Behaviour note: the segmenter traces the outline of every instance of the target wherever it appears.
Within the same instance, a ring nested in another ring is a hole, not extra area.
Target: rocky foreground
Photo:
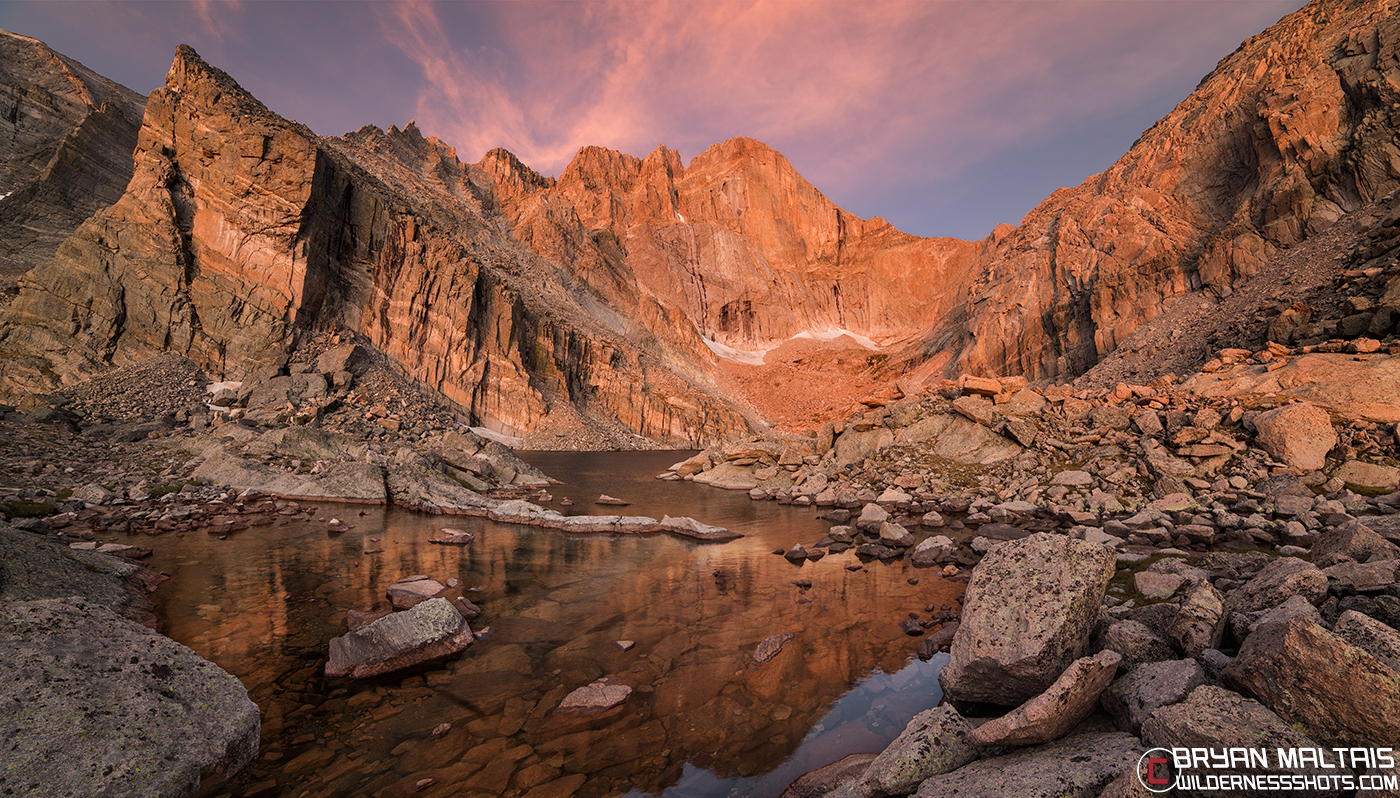
[[[903,557],[969,583],[960,609],[932,606],[903,625],[925,655],[950,650],[942,681],[949,704],[919,716],[890,748],[804,777],[790,795],[993,794],[1016,772],[1056,775],[1018,786],[1016,794],[1119,794],[1133,788],[1135,760],[1147,747],[1384,747],[1400,737],[1400,674],[1400,470],[1397,466],[1395,344],[1365,337],[1221,352],[1195,375],[1103,390],[974,378],[869,397],[857,415],[807,436],[781,436],[711,447],[659,476],[747,491],[751,498],[811,506],[834,524],[822,540],[796,541],[781,554],[795,561],[853,547],[864,560]],[[461,426],[446,408],[411,390],[351,340],[329,341],[288,369],[239,386],[211,384],[179,358],[157,358],[5,414],[0,444],[11,481],[4,506],[20,538],[46,537],[82,548],[108,548],[107,533],[187,534],[198,529],[229,536],[250,525],[315,514],[315,499],[381,502],[579,531],[653,532],[662,522],[625,516],[567,516],[545,508],[549,481],[500,444]],[[395,614],[351,619],[351,633],[333,643],[327,674],[364,677],[449,656],[474,642],[471,601],[437,598],[452,587],[413,577],[391,588]],[[573,700],[582,707],[615,700],[616,687],[604,684]],[[88,611],[77,605],[42,609],[51,620]],[[673,531],[703,538],[706,526],[688,521]],[[135,558],[141,549],[108,549]]]

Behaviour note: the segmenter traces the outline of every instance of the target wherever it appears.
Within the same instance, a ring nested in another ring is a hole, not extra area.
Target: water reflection
[[[158,592],[169,634],[241,678],[264,713],[263,748],[253,783],[219,791],[307,796],[402,795],[428,780],[419,795],[642,795],[692,796],[777,795],[798,775],[852,753],[881,750],[915,713],[937,702],[936,665],[912,659],[915,643],[896,626],[911,613],[953,601],[963,586],[897,562],[846,570],[858,562],[850,552],[796,567],[771,551],[818,538],[828,527],[810,510],[749,501],[746,496],[693,485],[656,482],[652,476],[685,453],[533,454],[535,464],[571,484],[550,488],[555,497],[572,496],[574,512],[617,512],[591,503],[602,491],[633,502],[627,513],[687,515],[744,532],[748,537],[726,544],[702,544],[666,536],[582,537],[473,519],[424,516],[391,509],[324,504],[317,521],[251,529],[221,541],[203,534],[155,539],[154,566],[176,576]],[[368,683],[323,678],[327,640],[343,632],[346,610],[388,608],[384,590],[399,577],[418,573],[456,579],[485,613],[472,628],[492,627],[492,635],[449,663],[422,672]],[[635,689],[625,704],[591,719],[552,712],[568,691],[610,675]],[[778,632],[795,637],[773,660],[754,668],[751,657],[760,640]],[[445,525],[472,530],[478,538],[468,547],[435,546],[425,542]],[[327,535],[325,523],[333,514],[356,527],[345,534]],[[443,722],[453,730],[436,740],[430,735]],[[801,577],[812,581],[809,591],[792,584]]]

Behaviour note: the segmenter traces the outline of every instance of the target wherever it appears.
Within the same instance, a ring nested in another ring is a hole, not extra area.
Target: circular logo
[[[1162,748],[1153,748],[1145,752],[1138,760],[1136,771],[1139,782],[1147,790],[1154,793],[1164,793],[1172,789],[1175,780],[1173,770],[1173,760],[1169,750]]]

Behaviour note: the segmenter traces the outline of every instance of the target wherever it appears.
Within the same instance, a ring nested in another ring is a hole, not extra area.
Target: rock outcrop
[[[143,96],[95,73],[74,60],[54,52],[36,39],[0,30],[0,154],[0,260],[0,266],[26,268],[45,262],[68,236],[94,212],[117,201],[133,174],[132,156],[143,112]]]
[[[967,312],[940,320],[928,330],[912,361],[928,360],[924,370],[1048,377],[1078,375],[1113,350],[1140,325],[1183,296],[1200,290],[1224,297],[1258,271],[1272,255],[1328,228],[1346,213],[1400,186],[1400,153],[1390,115],[1400,93],[1393,80],[1400,19],[1390,7],[1368,2],[1313,2],[1250,39],[1223,60],[1174,111],[1154,124],[1116,164],[1074,188],[1060,189],[1025,217],[1019,228],[1000,228],[986,242],[988,250],[966,295]]]
[[[692,357],[645,334],[629,340],[625,313],[495,231],[477,211],[492,207],[461,187],[484,183],[484,173],[442,159],[430,170],[427,156],[448,157],[441,146],[411,128],[386,134],[368,129],[345,139],[323,139],[269,111],[225,74],[182,45],[162,88],[151,93],[136,147],[134,177],[120,200],[85,223],[58,251],[51,265],[22,279],[20,295],[0,324],[0,348],[14,353],[1,372],[7,392],[51,388],[55,377],[69,383],[113,363],[129,363],[163,350],[182,353],[214,375],[240,379],[269,367],[282,367],[307,334],[336,327],[357,332],[408,375],[464,408],[474,424],[512,433],[589,416],[655,439],[696,443],[748,425],[743,415],[708,389]],[[456,178],[426,180],[422,169]]]

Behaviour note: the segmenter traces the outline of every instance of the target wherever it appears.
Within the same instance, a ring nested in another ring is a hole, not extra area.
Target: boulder
[[[742,467],[725,461],[712,469],[691,476],[693,481],[723,489],[748,491],[758,486],[758,482],[750,468]]]
[[[386,500],[384,470],[379,466],[367,463],[333,463],[318,475],[300,475],[283,472],[263,464],[235,456],[218,448],[208,454],[205,461],[191,473],[192,478],[208,483],[243,490],[253,490],[287,498],[330,501],[334,500],[358,503],[383,504]]]
[[[859,784],[860,793],[867,798],[890,795],[905,795],[914,791],[925,780],[933,776],[954,771],[979,757],[978,747],[969,740],[970,727],[952,706],[945,705],[921,712],[908,723],[902,733],[871,762]]]
[[[1226,610],[1228,614],[1253,612],[1270,609],[1281,604],[1294,595],[1302,595],[1315,605],[1325,597],[1327,590],[1327,576],[1316,565],[1293,557],[1277,557],[1242,586],[1230,592],[1226,600]]]
[[[1049,742],[1064,736],[1090,714],[1097,705],[1104,690],[1114,678],[1122,658],[1115,651],[1101,651],[1096,655],[1076,660],[1046,691],[1031,699],[1003,717],[988,721],[974,730],[971,735],[972,743],[983,746],[1006,745],[1026,745]]]
[[[401,610],[408,609],[435,597],[446,589],[444,584],[421,575],[400,580],[389,586],[386,591],[388,597],[396,608]]]
[[[27,795],[80,796],[122,795],[137,798],[166,798],[197,795],[202,777],[234,777],[253,763],[259,747],[260,712],[239,680],[179,644],[108,609],[75,597],[10,602],[0,606],[0,728],[4,728],[4,767],[0,769],[0,791]]]
[[[906,548],[914,545],[915,539],[907,529],[901,525],[886,521],[879,526],[879,540],[881,544],[891,547]]]
[[[1347,643],[1365,650],[1378,660],[1400,673],[1400,631],[1371,617],[1354,610],[1345,610],[1339,617],[1333,628],[1333,633]]]
[[[1194,659],[1186,659],[1142,663],[1133,667],[1123,676],[1112,683],[1102,695],[1101,704],[1114,719],[1120,729],[1138,735],[1143,723],[1159,708],[1184,701],[1192,690],[1206,683],[1206,676],[1200,664]]]
[[[1105,589],[1115,570],[1115,554],[1105,547],[1053,534],[1039,533],[1017,541],[1004,542],[993,548],[976,568],[965,595],[961,624],[952,646],[950,663],[939,674],[944,693],[951,699],[1017,705],[1047,689],[1073,661],[1084,655],[1091,632],[1098,618]]]
[[[353,678],[366,678],[414,667],[456,654],[473,644],[474,636],[466,621],[450,601],[434,598],[422,602],[407,611],[393,613],[330,641],[330,655],[324,671],[328,677],[349,676]]]
[[[1258,445],[1276,459],[1290,466],[1308,471],[1319,470],[1325,465],[1326,454],[1340,442],[1327,412],[1310,404],[1298,403],[1287,405],[1262,413],[1255,418]]]
[[[340,372],[347,372],[356,377],[362,376],[372,364],[371,356],[363,346],[352,342],[345,342],[326,350],[315,362],[314,371],[327,376],[334,375]]]
[[[1231,617],[1232,630],[1236,638],[1241,640],[1261,626],[1266,624],[1284,621],[1296,617],[1321,625],[1323,620],[1317,608],[1302,595],[1294,595],[1282,604],[1271,609],[1246,614],[1238,613]]]
[[[589,684],[574,690],[565,696],[555,711],[560,712],[571,712],[587,715],[603,712],[625,702],[632,693],[632,688],[613,677],[602,677]]]
[[[956,549],[956,545],[948,536],[938,535],[926,539],[917,544],[910,552],[910,560],[914,566],[929,567],[949,558]]]
[[[1101,643],[1103,648],[1117,652],[1121,657],[1126,668],[1141,663],[1175,658],[1176,653],[1166,639],[1145,624],[1134,620],[1125,620],[1112,623],[1103,633]]]
[[[797,779],[785,789],[779,798],[826,798],[844,785],[850,784],[854,785],[866,771],[869,765],[875,759],[876,754],[850,754],[838,761],[805,774]]]
[[[1008,754],[975,761],[949,773],[931,777],[924,781],[915,795],[919,798],[964,798],[971,796],[1015,796],[1019,798],[1059,798],[1063,796],[1095,796],[1106,785],[1132,766],[1142,754],[1142,744],[1133,736],[1120,733],[1090,733],[1063,738],[1048,744],[1021,749]]]
[[[708,525],[689,517],[674,518],[664,514],[660,524],[662,530],[685,537],[708,541],[726,541],[744,537],[741,533],[734,532],[723,527]]]
[[[877,503],[868,503],[863,508],[859,516],[854,522],[854,526],[863,531],[874,533],[880,531],[881,525],[889,521],[891,514]]]
[[[1320,535],[1313,545],[1311,552],[1312,562],[1321,569],[1348,560],[1364,563],[1373,560],[1392,560],[1400,558],[1400,547],[1382,537],[1359,520],[1351,520]]]
[[[1362,493],[1371,494],[1388,493],[1400,489],[1400,469],[1394,467],[1352,460],[1342,465],[1332,476],[1343,481],[1347,488]]]
[[[1323,573],[1329,584],[1336,592],[1344,594],[1353,593],[1371,593],[1392,588],[1400,579],[1400,560],[1393,559],[1374,562],[1362,563],[1344,561],[1326,568]]]
[[[1270,754],[1269,765],[1277,765],[1273,755],[1276,748],[1318,748],[1317,743],[1259,703],[1224,688],[1207,684],[1194,688],[1184,702],[1169,705],[1155,710],[1142,725],[1142,738],[1146,746],[1165,748],[1250,749],[1267,749]],[[1258,769],[1242,768],[1231,772],[1255,774],[1278,773],[1282,768]],[[1323,772],[1318,769],[1309,771],[1291,770],[1285,772]]]
[[[1301,618],[1261,626],[1245,640],[1236,659],[1224,672],[1224,682],[1253,696],[1289,722],[1304,724],[1319,741],[1330,745],[1359,745],[1367,741],[1388,746],[1400,739],[1400,675],[1367,652],[1316,624]]]

